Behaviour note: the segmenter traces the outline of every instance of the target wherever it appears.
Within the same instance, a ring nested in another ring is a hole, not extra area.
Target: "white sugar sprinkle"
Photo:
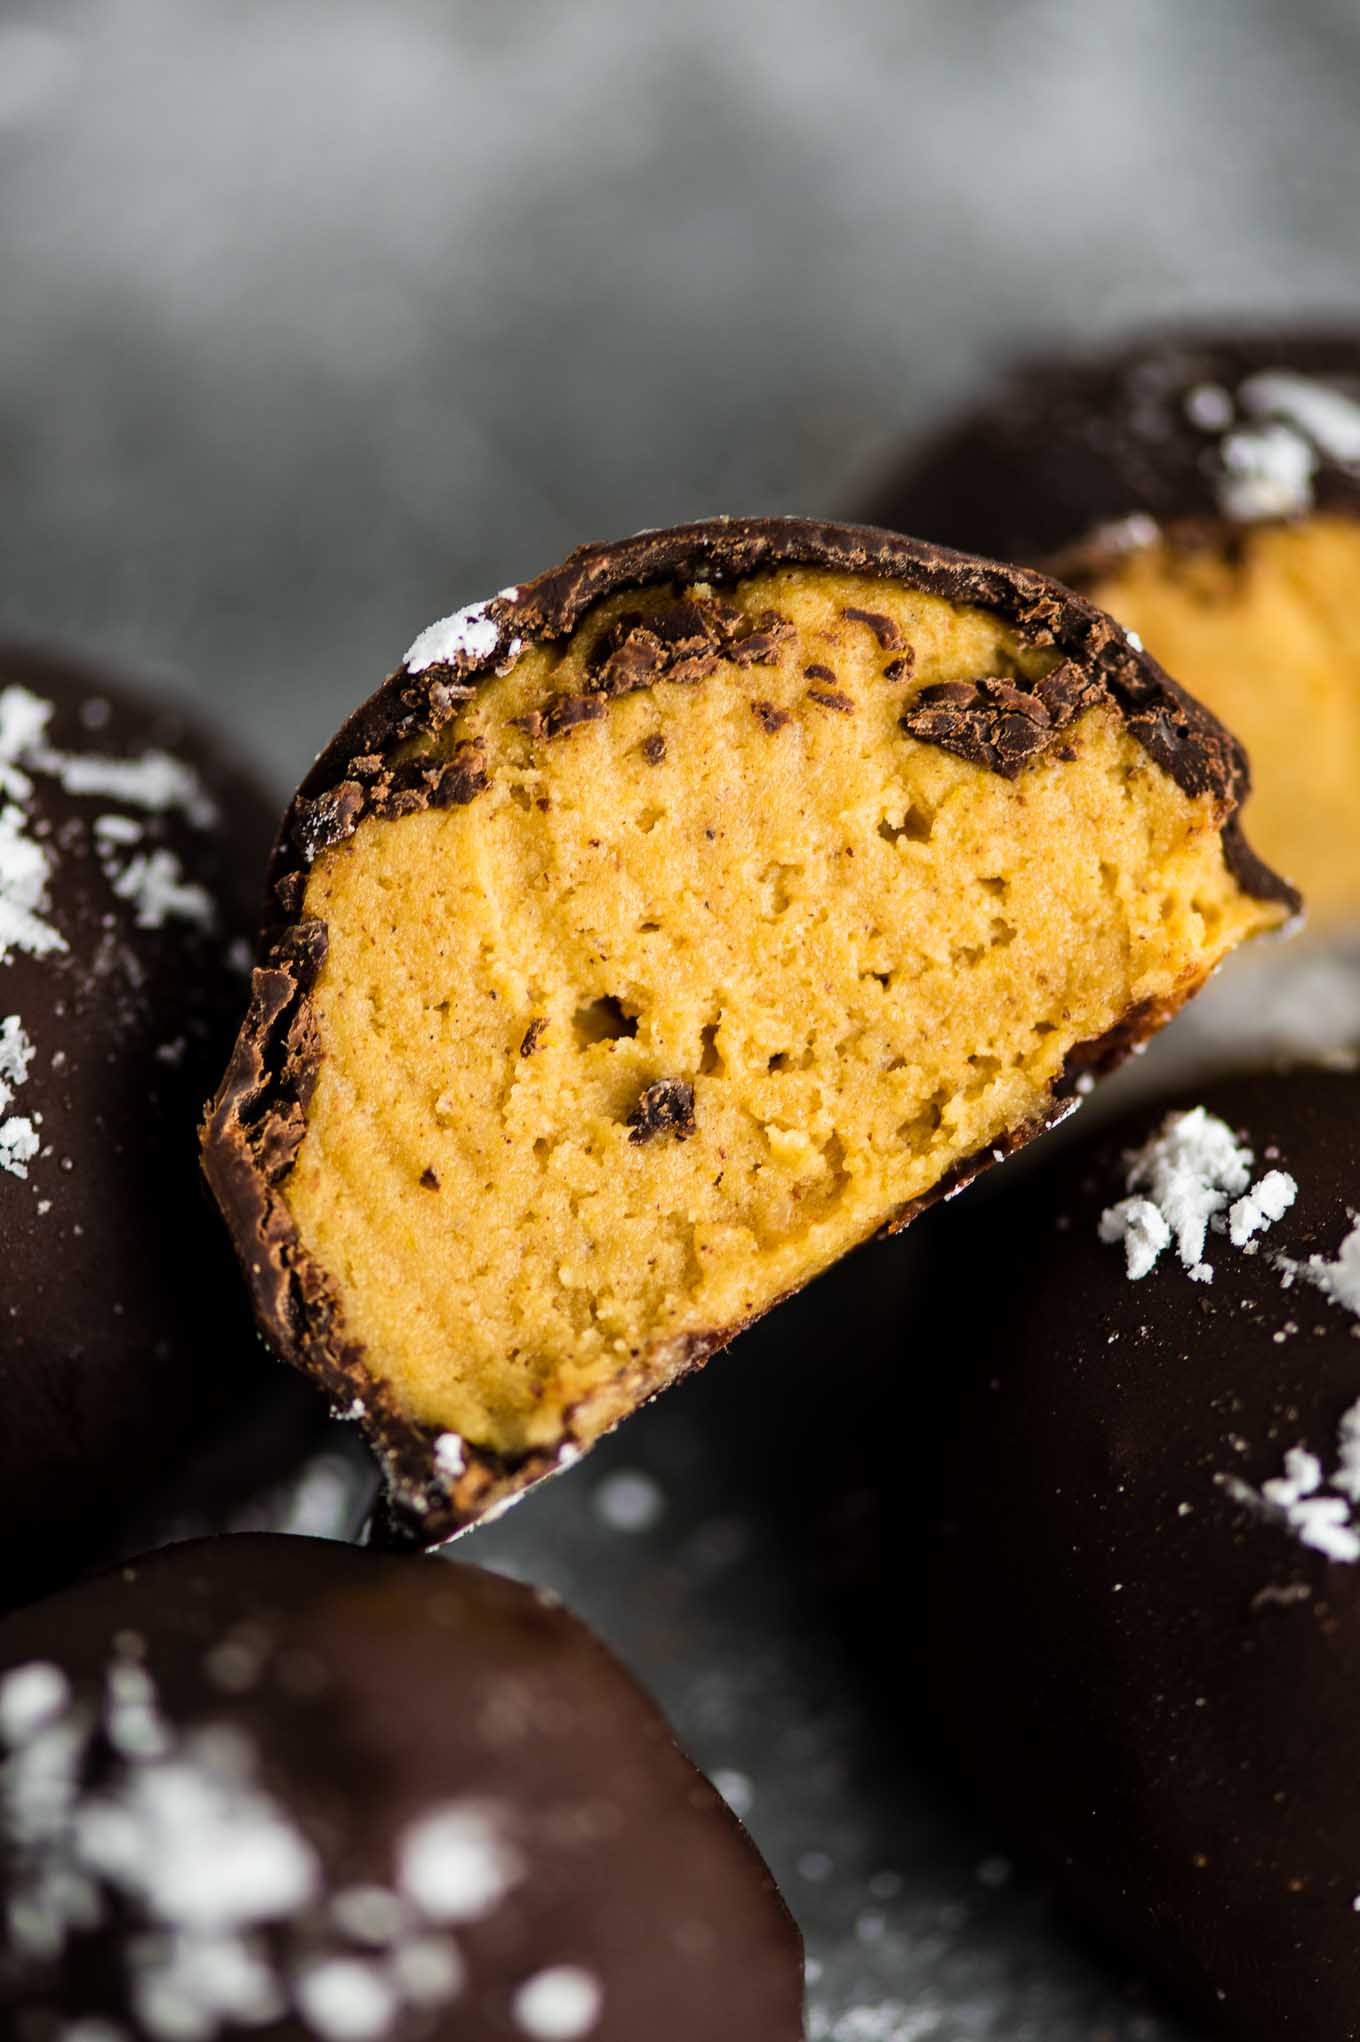
[[[499,640],[499,626],[488,614],[490,602],[469,605],[427,626],[412,643],[405,656],[404,665],[409,673],[423,672],[431,666],[464,657],[473,662],[486,662],[495,651]]]
[[[1184,411],[1191,423],[1205,432],[1218,432],[1224,430],[1232,421],[1234,410],[1232,398],[1222,386],[1214,384],[1199,384],[1190,389],[1184,398]]]
[[[1319,460],[1313,445],[1291,426],[1281,422],[1269,421],[1229,433],[1219,447],[1222,470],[1217,490],[1220,507],[1228,517],[1244,521],[1289,516],[1309,508],[1312,501],[1312,481]]]
[[[208,828],[217,820],[218,809],[191,767],[163,752],[153,749],[134,759],[106,758],[91,754],[65,754],[43,747],[30,754],[35,767],[56,777],[67,793],[76,796],[103,796],[151,812],[181,811],[195,827]]]
[[[1107,1243],[1124,1243],[1128,1276],[1135,1280],[1145,1277],[1174,1238],[1181,1263],[1194,1280],[1208,1281],[1212,1273],[1204,1258],[1209,1221],[1248,1189],[1253,1154],[1222,1120],[1200,1107],[1167,1116],[1142,1149],[1127,1157],[1126,1188],[1132,1195],[1101,1213],[1098,1238]]]
[[[451,1431],[445,1431],[438,1436],[434,1444],[433,1454],[436,1471],[447,1480],[454,1480],[464,1472],[466,1465],[465,1443],[460,1435]]]
[[[139,853],[113,879],[114,895],[133,904],[138,928],[159,929],[172,917],[210,930],[216,922],[216,909],[211,895],[199,884],[185,880],[179,858],[169,849],[161,846],[148,855]]]
[[[296,1987],[298,2006],[306,2023],[328,2042],[368,2042],[387,2033],[399,2008],[394,1987],[376,1967],[355,1958],[332,1958],[307,1968]]]
[[[66,950],[66,943],[56,928],[44,919],[52,863],[44,846],[26,834],[25,812],[11,803],[0,809],[0,964],[15,950],[37,957]]]
[[[1308,437],[1327,457],[1343,465],[1360,464],[1360,404],[1337,389],[1296,372],[1276,369],[1261,372],[1243,381],[1238,394],[1242,405],[1254,415],[1281,419]]]
[[[345,1889],[335,1896],[331,1904],[332,1915],[337,1925],[356,1940],[379,1946],[396,1941],[406,1921],[406,1910],[398,1896],[381,1886],[368,1885]]]
[[[22,1116],[5,1117],[18,1089],[25,1081],[35,1050],[17,1014],[0,1018],[0,1168],[21,1178],[27,1177],[27,1164],[38,1151],[39,1142],[34,1121]]]
[[[392,1973],[405,1999],[416,2005],[433,2005],[456,1998],[465,1984],[465,1970],[459,1951],[447,1938],[428,1935],[403,1941],[393,1952],[391,1960]]]
[[[66,1708],[69,1698],[69,1684],[62,1670],[49,1662],[35,1661],[16,1668],[0,1678],[0,1740],[11,1748],[22,1745]]]
[[[1343,1415],[1338,1430],[1338,1467],[1328,1478],[1318,1457],[1300,1446],[1292,1448],[1285,1454],[1284,1473],[1263,1483],[1259,1491],[1236,1476],[1219,1477],[1223,1487],[1240,1503],[1286,1526],[1302,1544],[1337,1562],[1352,1564],[1360,1560],[1360,1532],[1352,1508],[1360,1499],[1360,1400]],[[1324,1485],[1342,1493],[1324,1494]]]
[[[597,2025],[603,2006],[603,1992],[597,1977],[577,1966],[561,1965],[542,1970],[519,1987],[512,1999],[512,2017],[522,2033],[540,2042],[577,2042]]]
[[[498,1810],[485,1803],[451,1803],[418,1819],[404,1832],[398,1847],[398,1882],[403,1892],[433,1920],[453,1923],[480,1920],[489,1915],[524,1874],[522,1862],[506,1837],[504,1822]]]
[[[1303,1271],[1333,1302],[1360,1317],[1360,1222],[1356,1222],[1343,1242],[1334,1261],[1312,1254]]]
[[[1230,1207],[1228,1214],[1228,1234],[1232,1245],[1241,1247],[1282,1217],[1295,1201],[1298,1189],[1296,1181],[1290,1174],[1273,1168]]]

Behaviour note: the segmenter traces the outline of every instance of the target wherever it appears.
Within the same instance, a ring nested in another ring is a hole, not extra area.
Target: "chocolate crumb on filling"
[[[810,688],[808,692],[808,699],[825,708],[842,713],[854,713],[854,700],[842,690]]]
[[[860,1240],[905,1218],[1060,1117],[1083,1064],[1102,1069],[1168,1017],[1238,940],[1283,918],[1288,892],[1245,858],[1232,817],[1245,769],[1232,743],[1100,614],[1045,579],[871,532],[783,521],[722,521],[597,548],[436,632],[442,693],[419,728],[419,674],[398,673],[308,776],[303,804],[353,786],[345,835],[311,860],[287,839],[274,878],[330,945],[310,986],[289,960],[282,921],[270,932],[254,1005],[205,1133],[205,1165],[230,1220],[269,1336],[345,1404],[361,1399],[403,1535],[434,1543],[547,1473]],[[392,811],[373,755],[428,776],[470,745],[487,783],[471,804]],[[883,687],[884,636],[916,648],[913,694]],[[821,704],[808,697],[807,667],[838,676]],[[422,1167],[439,1175],[441,1201],[415,1196]],[[445,1432],[462,1441],[456,1471],[434,1452]],[[671,763],[659,776],[645,746],[660,735]],[[526,1057],[528,1018],[548,1024]]]
[[[884,650],[897,651],[904,643],[900,625],[889,615],[854,606],[847,606],[842,613],[849,620],[860,622],[870,629]]]
[[[950,682],[924,688],[901,719],[901,729],[923,742],[930,743],[1013,780],[1029,762],[1055,748],[1061,733],[1100,698],[1099,685],[1070,662],[1066,662],[1026,689],[1002,678],[984,677],[972,682]]]
[[[682,1142],[696,1132],[693,1084],[681,1079],[671,1078],[658,1081],[643,1091],[628,1118],[629,1141],[639,1146],[667,1132]]]
[[[533,1055],[546,1034],[548,1026],[547,1020],[541,1017],[536,1017],[529,1022],[520,1044],[519,1052],[520,1058],[527,1058]]]

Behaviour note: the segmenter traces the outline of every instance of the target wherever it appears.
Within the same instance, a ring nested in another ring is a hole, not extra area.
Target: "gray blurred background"
[[[100,652],[210,701],[282,787],[433,616],[549,564],[579,541],[720,510],[832,512],[854,504],[903,440],[966,395],[1015,350],[1166,317],[1360,310],[1360,8],[1350,0],[734,0],[482,0],[7,0],[0,8],[0,627]],[[749,1819],[809,1933],[812,2035],[840,2042],[1136,2038],[1169,2032],[1126,1980],[1075,1948],[1030,1878],[932,1784],[931,1754],[897,1749],[860,1671],[812,1621],[740,1469],[711,1467],[716,1369],[464,1550],[563,1588],[630,1656]],[[912,1583],[882,1619],[911,1629]]]
[[[366,0],[6,0],[0,11],[0,579],[5,623],[88,643],[201,688],[248,731],[287,780],[433,615],[549,564],[580,540],[721,510],[827,511],[852,502],[901,435],[937,415],[1019,344],[1187,311],[1347,307],[1360,297],[1355,224],[1360,217],[1360,9],[1349,0],[727,0]]]

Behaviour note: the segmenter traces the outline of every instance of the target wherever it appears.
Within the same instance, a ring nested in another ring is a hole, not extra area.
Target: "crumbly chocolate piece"
[[[0,1928],[0,2006],[7,2032],[34,2038],[112,2032],[130,2042],[265,2034],[274,2042],[546,2042],[680,2042],[799,2042],[803,1970],[799,1935],[753,1846],[716,1792],[679,1751],[655,1707],[600,1643],[551,1597],[488,1573],[295,1538],[244,1536],[178,1545],[0,1622],[0,1863],[7,1906]]]
[[[1063,732],[1098,698],[1098,685],[1068,661],[1027,689],[1001,678],[984,677],[972,682],[950,682],[923,689],[902,719],[902,728],[911,734],[1013,780],[1036,757],[1057,749]]]
[[[1014,374],[978,410],[945,432],[884,484],[872,513],[884,522],[988,553],[1038,562],[1114,615],[1243,740],[1255,770],[1249,827],[1262,856],[1301,885],[1315,928],[1360,922],[1360,812],[1353,795],[1360,768],[1360,625],[1353,598],[1360,572],[1360,335],[1338,332],[1154,337],[1116,353],[1033,365]]]
[[[672,1078],[658,1081],[642,1093],[628,1119],[631,1142],[636,1145],[648,1142],[663,1134],[669,1134],[678,1140],[686,1140],[695,1132],[694,1089],[692,1084],[682,1079]]]
[[[1074,1901],[1217,2031],[1243,2042],[1354,2034],[1360,2000],[1360,1926],[1353,1782],[1360,1756],[1354,1699],[1360,1671],[1360,1230],[1355,1223],[1360,1081],[1352,1071],[1301,1070],[1236,1078],[1142,1111],[1032,1180],[1020,1205],[999,1197],[974,1247],[1006,1309],[994,1332],[979,1323],[978,1391],[960,1435],[941,1594],[949,1631],[950,1713],[968,1718],[970,1759],[1011,1811],[1018,1840],[1051,1856]]]
[[[854,710],[854,699],[842,690],[831,688],[810,688],[807,692],[808,699],[824,708],[830,709],[842,714],[852,714]]]
[[[0,1605],[64,1580],[115,1550],[122,1522],[153,1507],[191,1446],[246,1420],[263,1396],[279,1402],[279,1447],[295,1451],[319,1414],[254,1353],[253,1331],[195,1167],[193,1128],[245,1000],[273,813],[254,780],[178,710],[140,697],[111,675],[50,654],[0,648],[0,1238],[3,1242],[3,1332],[0,1336]],[[280,1470],[267,1451],[234,1473],[220,1456],[203,1478],[222,1501]]]
[[[294,813],[342,812],[336,789],[378,787],[377,803],[346,810],[342,841],[284,828],[252,1006],[204,1132],[204,1166],[233,1233],[267,1338],[362,1421],[388,1475],[393,1536],[436,1543],[562,1464],[842,1251],[963,1182],[1068,1111],[1081,1073],[1105,1067],[1171,1015],[1234,940],[1281,920],[1293,896],[1245,850],[1233,814],[1245,773],[1236,745],[1104,616],[1044,578],[861,529],[784,520],[720,520],[581,550],[562,567],[434,626],[308,775]],[[903,729],[919,691],[980,681],[1013,688],[1042,739],[1021,760],[999,697],[987,771],[939,731]],[[443,757],[475,756],[485,783],[467,804],[395,813],[390,790],[437,786]],[[809,701],[805,670],[830,664],[854,717]],[[908,687],[882,685],[884,639],[918,648]],[[518,1055],[531,1018],[550,1023],[533,1057]],[[426,1166],[440,1177],[440,1204],[411,1191]],[[463,1442],[452,1474],[433,1450],[450,1433]],[[667,737],[665,773],[649,766],[644,739]],[[1054,888],[1055,861],[1072,860],[1072,888]],[[1079,788],[1085,817],[1079,848],[1070,823]],[[1082,901],[1080,936],[1062,918]]]

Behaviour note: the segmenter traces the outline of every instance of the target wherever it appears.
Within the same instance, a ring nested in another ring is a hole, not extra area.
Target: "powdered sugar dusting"
[[[490,600],[470,605],[434,622],[422,631],[407,650],[403,664],[409,673],[423,672],[433,665],[453,662],[462,658],[474,663],[485,663],[495,653],[499,640],[499,626],[489,614]]]
[[[136,927],[159,930],[170,919],[181,919],[210,931],[216,924],[216,907],[211,895],[199,884],[185,880],[179,858],[167,847],[159,847],[148,854],[137,853],[112,879],[114,895],[134,905]]]
[[[59,932],[44,917],[52,864],[47,849],[28,834],[24,810],[10,802],[0,808],[0,965],[16,950],[37,957],[67,949]]]
[[[163,1713],[155,1683],[129,1642],[107,1668],[102,1698],[77,1697],[61,1668],[43,1660],[21,1665],[0,1678],[0,1844],[6,1862],[7,1906],[0,1920],[0,1965],[23,1978],[29,1966],[59,1965],[71,1937],[106,1927],[113,1932],[138,2030],[161,2042],[198,2042],[294,2016],[320,2042],[373,2042],[394,2032],[406,2009],[434,2008],[456,1997],[465,1983],[462,1954],[415,1893],[373,1884],[327,1896],[325,1868],[314,1843],[287,1808],[263,1787],[254,1743],[234,1725],[206,1722],[181,1730]],[[396,1840],[395,1855],[403,1864],[431,1849],[432,1821],[439,1869],[414,1886],[433,1891],[446,1921],[451,1891],[449,1840],[453,1837],[459,1914],[471,1920],[491,1911],[520,1870],[509,1863],[496,1810],[456,1803],[418,1822]],[[365,1952],[344,1948],[344,1938],[370,1946]]]
[[[1350,1565],[1360,1560],[1360,1527],[1353,1508],[1360,1499],[1360,1406],[1358,1402],[1343,1415],[1338,1432],[1338,1466],[1325,1483],[1322,1462],[1302,1447],[1291,1448],[1285,1455],[1283,1474],[1263,1483],[1259,1491],[1233,1475],[1219,1478],[1233,1499],[1287,1527],[1301,1544],[1318,1551],[1331,1560]]]
[[[65,1709],[69,1699],[69,1685],[60,1668],[48,1662],[30,1662],[14,1669],[0,1679],[0,1742],[12,1747],[25,1743]]]
[[[1356,1222],[1344,1239],[1335,1260],[1329,1260],[1316,1254],[1310,1257],[1303,1271],[1335,1303],[1360,1317],[1360,1222]]]
[[[433,1920],[451,1923],[478,1921],[492,1913],[511,1889],[523,1879],[525,1867],[508,1839],[503,1815],[494,1805],[459,1801],[431,1811],[407,1829],[399,1854],[398,1879],[399,1889]]]
[[[1136,1281],[1147,1275],[1173,1240],[1183,1267],[1194,1280],[1211,1281],[1212,1268],[1204,1259],[1209,1223],[1235,1200],[1244,1240],[1267,1226],[1293,1202],[1292,1180],[1273,1170],[1244,1198],[1250,1184],[1253,1153],[1222,1120],[1200,1107],[1168,1115],[1145,1145],[1127,1158],[1126,1188],[1131,1195],[1101,1213],[1099,1236],[1105,1243],[1124,1243],[1128,1276]]]
[[[538,2042],[577,2042],[597,2026],[603,2006],[603,1992],[597,1976],[574,1965],[558,1965],[536,1973],[517,1990],[512,2001],[512,2016],[520,2032]]]
[[[454,1480],[464,1472],[466,1465],[466,1452],[464,1440],[456,1433],[446,1430],[436,1438],[433,1450],[434,1465],[439,1475],[447,1480]]]
[[[1272,1169],[1230,1207],[1228,1214],[1228,1235],[1233,1246],[1242,1247],[1255,1236],[1283,1217],[1296,1201],[1298,1187],[1293,1177],[1278,1169]]]
[[[27,1176],[27,1164],[38,1151],[39,1142],[34,1121],[23,1116],[8,1115],[8,1110],[27,1075],[29,1065],[35,1052],[17,1014],[0,1019],[0,1168],[22,1178]]]
[[[1249,521],[1294,515],[1311,507],[1313,480],[1319,457],[1308,441],[1288,424],[1266,421],[1256,426],[1239,428],[1226,435],[1219,448],[1222,470],[1217,491],[1221,509],[1234,520]]]
[[[1342,465],[1360,465],[1360,404],[1334,387],[1293,371],[1275,369],[1260,372],[1246,379],[1238,389],[1239,402],[1250,414],[1283,420],[1305,436],[1330,459]]]
[[[20,684],[0,688],[0,967],[17,952],[37,958],[66,953],[69,945],[50,918],[50,893],[59,838],[47,835],[29,811],[37,779],[53,780],[70,796],[109,799],[152,816],[180,812],[198,829],[215,823],[218,809],[192,767],[155,747],[130,760],[61,751],[48,741],[53,705]],[[148,825],[129,815],[108,811],[90,819],[89,828],[99,866],[115,900],[130,904],[135,928],[157,930],[173,919],[210,931],[217,923],[215,902],[205,888],[187,878],[177,854],[164,845],[141,848]],[[35,1051],[16,1014],[0,1019],[0,1171],[22,1179],[41,1150],[40,1116],[10,1113]],[[84,716],[88,728],[107,720],[107,706],[86,701],[85,710],[103,707],[103,717]]]
[[[1199,385],[1188,391],[1183,402],[1187,417],[1202,430],[1219,433],[1217,495],[1225,516],[1244,521],[1294,516],[1313,507],[1315,475],[1323,460],[1360,473],[1360,403],[1334,386],[1291,370],[1274,368],[1246,377],[1233,395],[1218,385]]]
[[[370,1962],[352,1958],[331,1958],[307,1969],[296,1987],[298,2007],[308,2025],[327,2042],[374,2042],[388,2031],[399,2007],[395,1987],[382,1970]]]

